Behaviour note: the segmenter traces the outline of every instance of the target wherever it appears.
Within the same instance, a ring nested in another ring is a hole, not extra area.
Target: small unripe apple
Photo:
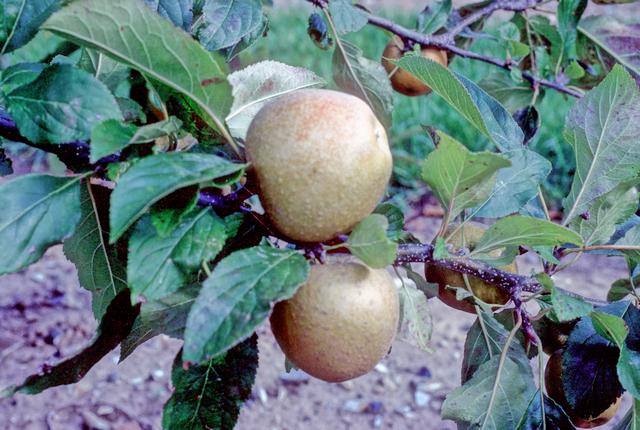
[[[446,287],[448,286],[466,289],[463,274],[431,264],[426,264],[425,269],[425,277],[430,282],[438,284],[438,298],[446,304],[456,309],[475,314],[474,304],[467,300],[457,300],[456,291]],[[456,224],[450,226],[445,233],[445,238],[457,229],[448,242],[456,248],[464,247],[472,251],[487,228],[480,224],[469,222],[458,228]],[[467,276],[473,294],[485,303],[501,305],[506,303],[510,298],[509,294],[498,287],[485,282],[477,277]],[[515,261],[508,265],[499,267],[502,270],[517,274],[517,266]],[[499,249],[496,254],[500,254]]]
[[[391,174],[392,158],[385,130],[367,104],[355,96],[331,90],[301,90],[283,96],[265,105],[254,118],[249,128],[246,143],[247,157],[256,175],[260,200],[271,222],[285,237],[301,242],[316,242],[325,241],[348,232],[359,222],[371,213],[384,193]]]
[[[288,359],[298,367],[316,378],[329,382],[342,382],[368,373],[388,352],[396,333],[399,317],[399,300],[397,290],[391,277],[386,270],[375,270],[356,262],[333,262],[312,266],[308,280],[291,299],[276,304],[270,319],[272,330],[278,343]]]
[[[597,416],[589,416],[587,417],[581,416],[574,411],[568,403],[565,396],[562,377],[562,360],[563,350],[559,350],[551,355],[545,369],[545,386],[548,396],[550,397],[563,408],[575,426],[581,428],[591,428],[600,426],[608,422],[614,417],[620,406],[622,397],[618,397],[607,409]]]
[[[393,88],[397,91],[408,96],[417,96],[426,94],[431,92],[431,88],[414,75],[407,71],[398,67],[389,60],[397,60],[403,56],[404,48],[404,44],[401,38],[394,36],[384,49],[382,56],[382,63],[388,74],[390,74],[390,80]],[[421,48],[421,55],[425,58],[432,60],[446,67],[448,63],[447,51],[429,47]]]

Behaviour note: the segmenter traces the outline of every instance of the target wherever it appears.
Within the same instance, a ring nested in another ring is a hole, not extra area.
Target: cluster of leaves
[[[0,249],[0,274],[18,271],[39,259],[48,247],[63,242],[66,256],[76,265],[81,285],[92,293],[94,314],[100,325],[96,338],[84,351],[1,393],[35,393],[52,386],[78,381],[97,360],[120,344],[123,360],[141,343],[160,333],[184,339],[184,347],[175,360],[172,378],[176,391],[165,407],[163,423],[166,428],[232,428],[241,403],[248,398],[258,362],[255,329],[267,318],[273,303],[291,297],[306,279],[310,265],[299,250],[270,238],[252,199],[238,203],[238,195],[246,192],[241,144],[254,114],[269,100],[292,91],[327,84],[311,72],[269,60],[229,74],[227,62],[266,32],[267,21],[261,0],[79,0],[69,3],[40,0],[31,2],[12,1],[1,3],[0,117],[16,126],[11,138],[46,150],[69,146],[88,149],[86,162],[67,166],[74,172],[65,176],[31,174],[0,182],[0,242],[10,244]],[[577,72],[585,45],[616,58],[620,50],[606,51],[613,36],[603,30],[590,32],[601,39],[596,49],[579,28],[580,6],[560,1],[558,33],[562,49],[541,34],[551,24],[519,13],[499,34],[510,43],[505,55],[535,64],[541,73],[567,76],[583,88],[599,83],[575,105],[567,119],[565,137],[576,152],[577,173],[565,202],[562,225],[551,223],[538,196],[540,183],[549,173],[551,163],[525,145],[538,126],[533,120],[535,96],[527,97],[515,120],[502,97],[441,65],[411,54],[396,63],[422,80],[497,148],[497,152],[472,152],[444,132],[431,130],[436,148],[422,164],[422,176],[446,211],[443,226],[477,217],[496,219],[468,257],[498,265],[511,262],[523,247],[538,254],[548,268],[556,268],[561,251],[589,252],[588,247],[609,246],[608,253],[626,257],[630,276],[613,284],[609,298],[622,301],[594,311],[589,304],[556,288],[548,277],[540,280],[548,291],[534,300],[557,322],[577,321],[564,354],[570,381],[594,382],[601,373],[585,379],[583,368],[605,366],[614,383],[612,392],[593,393],[572,382],[566,386],[572,408],[591,412],[624,389],[639,399],[640,360],[635,285],[640,259],[640,229],[637,216],[640,151],[634,144],[640,136],[640,93],[632,75],[638,73],[635,56],[586,82]],[[449,394],[443,414],[463,425],[502,428],[570,427],[562,409],[537,388],[527,353],[531,347],[520,337],[510,312],[496,315],[483,306],[466,340],[462,387]],[[342,37],[367,25],[367,13],[346,0],[331,0],[321,15],[311,17],[309,33],[322,49],[333,46],[334,85],[365,100],[387,127],[392,122],[393,94],[385,70]],[[342,246],[371,267],[382,268],[394,264],[400,243],[414,241],[404,229],[403,212],[386,202],[356,227]],[[403,283],[401,335],[427,350],[430,331],[426,301],[433,287],[407,266],[406,273],[416,284]],[[449,1],[435,1],[420,15],[418,30],[429,34],[455,25],[463,11],[453,11]],[[437,238],[436,258],[450,258],[444,237]],[[637,403],[626,421],[639,424]],[[576,356],[586,364],[571,371]],[[542,50],[551,58],[544,64]]]

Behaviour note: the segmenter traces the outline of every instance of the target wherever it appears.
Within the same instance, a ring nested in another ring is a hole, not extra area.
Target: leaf
[[[431,0],[420,13],[417,20],[417,30],[420,32],[428,35],[432,34],[447,24],[447,19],[448,19],[452,9],[452,4],[451,0]]]
[[[461,380],[463,384],[470,380],[471,378],[481,365],[487,362],[492,358],[500,355],[506,343],[509,333],[505,327],[496,318],[491,312],[482,311],[469,330],[465,341],[461,375]],[[517,342],[512,342],[509,347],[509,357],[519,363],[523,367],[528,366],[528,359],[521,344]]]
[[[433,325],[431,313],[428,306],[427,298],[424,293],[415,287],[404,284],[399,290],[400,306],[400,323],[398,333],[398,338],[426,352],[433,352],[432,348],[429,346],[431,339]]]
[[[8,53],[28,43],[36,34],[41,24],[55,11],[60,7],[61,0],[2,0],[0,4],[0,39],[1,53]]]
[[[135,226],[129,242],[127,277],[133,298],[143,295],[148,300],[160,299],[180,289],[187,281],[187,276],[199,268],[203,262],[212,261],[222,249],[226,239],[225,225],[221,219],[207,207],[184,216],[181,223],[167,236],[160,236],[153,225],[150,216],[143,217]]]
[[[552,321],[559,322],[566,322],[575,320],[589,314],[593,310],[593,306],[582,299],[582,298],[570,295],[552,285],[551,292],[551,303],[553,307],[553,310],[549,316]],[[552,282],[550,278],[546,278]]]
[[[104,157],[119,151],[132,144],[148,143],[154,141],[159,138],[170,135],[177,132],[183,124],[177,117],[172,116],[165,120],[139,127],[116,120],[109,120],[102,122],[93,128],[91,136],[91,155],[90,162],[95,162]]]
[[[182,361],[179,353],[174,362],[172,373],[172,383],[175,389],[171,397],[164,406],[162,423],[164,429],[169,430],[232,429],[235,425],[242,403],[250,397],[258,366],[258,357],[257,336],[254,335],[230,350],[225,354],[200,365],[190,365]]]
[[[438,132],[440,141],[436,149],[429,154],[422,167],[422,177],[431,188],[440,202],[447,211],[450,218],[454,218],[466,208],[472,207],[486,200],[494,186],[495,174],[498,169],[510,166],[510,162],[499,155],[488,152],[473,153],[457,141],[442,132]]]
[[[231,104],[231,89],[226,80],[226,70],[221,58],[208,52],[185,32],[175,27],[165,19],[154,13],[142,2],[137,0],[114,0],[107,2],[100,0],[85,0],[74,2],[51,17],[42,27],[83,46],[95,49],[131,67],[188,97],[196,103],[213,123],[216,129],[224,135],[228,134],[223,122]]]
[[[406,55],[395,63],[400,67],[408,71],[424,82],[456,110],[479,131],[494,142],[502,150],[516,149],[522,147],[523,134],[507,110],[478,86],[459,74],[455,74],[447,68],[435,62],[416,55]]]
[[[620,239],[614,244],[625,246],[640,246],[640,225],[636,225],[628,230],[621,239]],[[630,259],[635,262],[640,262],[640,251],[636,250],[626,250],[622,252]]]
[[[260,0],[206,0],[202,9],[202,14],[194,24],[192,32],[204,47],[210,51],[226,49],[232,54],[227,55],[227,59],[232,58],[242,49],[251,44],[266,31],[267,19],[262,10],[262,4]]]
[[[281,96],[300,89],[324,85],[325,81],[314,73],[304,68],[295,67],[274,61],[262,61],[231,74],[227,77],[233,89],[233,104],[226,121],[231,133],[235,137],[244,139],[250,124],[257,112],[268,102]]]
[[[468,425],[474,428],[501,430],[510,430],[515,428],[518,422],[528,407],[529,400],[536,390],[533,380],[533,375],[529,366],[523,367],[507,356],[501,365],[500,355],[496,355],[488,361],[482,364],[468,381],[448,394],[442,406],[442,418],[453,420],[461,425]]]
[[[576,171],[570,192],[563,202],[565,213],[563,223],[567,224],[577,216],[588,211],[596,198],[614,189],[620,182],[636,177],[640,172],[640,147],[634,143],[640,138],[640,92],[633,78],[620,66],[616,66],[598,86],[577,102],[568,114],[564,136],[573,147],[576,158]]]
[[[481,205],[475,216],[493,218],[499,218],[517,212],[536,196],[540,185],[550,172],[552,167],[550,162],[538,153],[524,148],[500,153],[511,162],[511,166],[498,170],[495,185],[488,200]]]
[[[578,28],[579,32],[586,37],[600,49],[629,70],[636,78],[640,77],[640,24],[638,21],[631,23],[624,23],[611,14],[599,16],[592,16],[586,17],[580,21]]]
[[[139,305],[131,306],[128,291],[122,291],[110,304],[92,342],[79,353],[53,366],[45,366],[41,373],[29,376],[23,383],[0,391],[0,398],[12,396],[17,393],[30,394],[37,394],[51,387],[75,383],[82,379],[92,367],[119,344],[128,334],[139,310]]]
[[[120,358],[120,363],[131,355],[135,349],[150,339],[160,334],[164,334],[176,338],[182,338],[186,324],[187,315],[199,292],[199,285],[192,285],[181,289],[162,299],[143,303],[136,319],[129,334],[121,343]]]
[[[123,119],[114,97],[102,83],[87,73],[70,65],[54,64],[43,70],[34,81],[27,85],[21,86],[6,95],[9,112],[15,121],[22,135],[33,142],[41,142],[62,143],[89,138],[93,126],[107,119]]]
[[[587,217],[575,217],[568,226],[580,234],[583,239],[586,246],[602,244],[606,244],[615,232],[617,226],[628,220],[635,212],[638,206],[639,199],[637,190],[634,183],[624,182],[616,186],[610,191],[596,198],[591,205]]]
[[[622,278],[615,281],[612,284],[607,295],[607,301],[611,302],[621,300],[632,294],[636,287],[640,285],[640,277],[633,278],[633,285],[631,278],[627,277],[628,278]]]
[[[121,292],[127,288],[125,266],[117,259],[115,247],[108,245],[108,222],[107,218],[110,190],[104,187],[92,186],[86,181],[81,187],[80,196],[80,205],[81,219],[73,235],[64,242],[64,254],[76,267],[80,284],[84,288],[92,293],[92,306],[95,319],[100,321],[104,315],[111,301]]]
[[[309,271],[309,265],[302,255],[291,249],[277,249],[264,245],[234,252],[219,262],[212,274],[204,283],[201,291],[188,316],[183,356],[184,361],[201,362],[222,353],[248,337],[269,315],[272,303],[292,297],[296,290],[307,278]]]
[[[528,106],[513,113],[513,118],[524,133],[523,145],[527,145],[536,134],[541,125],[541,121],[537,109],[533,106]]]
[[[558,26],[558,31],[563,43],[563,59],[575,59],[577,55],[576,49],[577,27],[589,1],[585,0],[559,0],[557,12]]]
[[[115,93],[123,82],[125,80],[129,79],[131,69],[125,65],[93,49],[85,48],[81,48],[81,55],[77,65],[80,68],[95,76],[99,80],[105,84],[109,90]]]
[[[398,207],[391,203],[387,202],[379,204],[372,213],[384,215],[388,220],[387,235],[391,241],[395,241],[399,240],[405,235],[404,228],[404,214]]]
[[[181,28],[186,31],[190,30],[193,19],[193,0],[145,0],[145,3],[154,10],[157,10],[160,15],[166,18],[176,26]]]
[[[211,181],[231,175],[240,175],[246,165],[232,163],[218,156],[207,154],[172,152],[146,157],[129,168],[120,178],[111,198],[110,225],[110,240],[113,244],[136,220],[146,212],[153,203],[181,188]]]
[[[620,317],[602,312],[592,312],[590,315],[594,329],[601,336],[611,342],[615,343],[620,349],[624,344],[625,338],[627,337],[628,331],[624,320]]]
[[[79,182],[82,177],[60,177],[38,174],[30,174],[0,183],[0,240],[5,246],[0,247],[0,275],[17,271],[40,259],[47,248],[61,242],[72,234],[80,218],[80,191]]]
[[[620,349],[620,356],[617,365],[617,372],[621,385],[636,399],[640,399],[640,310],[634,306],[630,305],[624,315],[624,322],[628,328],[628,333]],[[614,329],[610,328],[610,332],[615,330],[617,333],[616,338],[619,340],[622,335],[622,329],[619,321],[615,321],[618,327]]]
[[[373,61],[364,57],[362,51],[356,46],[345,40],[339,39],[333,57],[333,78],[337,86],[342,90],[358,97],[365,101],[371,108],[380,122],[388,129],[391,125],[394,100],[394,94],[387,74],[383,66],[377,61]]]
[[[480,87],[505,107],[510,112],[515,112],[529,105],[533,98],[533,88],[524,81],[517,82],[510,78],[506,73],[496,72],[488,75],[479,82]]]
[[[8,67],[1,72],[0,89],[4,94],[8,94],[15,89],[33,82],[47,66],[41,63],[18,63],[18,64]]]
[[[554,246],[568,243],[582,246],[582,240],[578,234],[571,230],[546,220],[530,217],[518,215],[513,215],[499,220],[495,223],[485,232],[472,252],[472,254],[476,254],[487,253],[493,250],[503,248],[507,246]]]
[[[333,39],[329,35],[329,30],[326,22],[322,15],[314,12],[309,16],[307,32],[309,36],[317,47],[321,49],[326,50],[333,46]]]
[[[384,215],[378,214],[370,214],[356,226],[351,233],[346,244],[352,254],[358,258],[371,268],[384,268],[392,264],[396,259],[398,245],[387,237],[387,231],[389,224],[388,220]]]
[[[585,317],[580,319],[570,333],[562,359],[562,382],[566,399],[572,410],[580,416],[598,416],[616,400],[622,393],[623,389],[618,380],[616,369],[619,356],[619,350],[614,344],[597,334],[590,317]],[[605,312],[622,317],[629,307],[628,303],[618,302],[605,307],[597,308],[597,312]]]
[[[541,397],[539,389],[532,397],[528,407],[525,413],[518,424],[515,430],[544,430],[548,429],[559,430],[576,430],[570,419],[561,407],[552,399],[544,394],[544,412],[541,406]]]
[[[329,0],[329,11],[338,35],[343,35],[350,32],[356,32],[365,26],[368,21],[368,15],[366,11],[354,6],[351,0]]]

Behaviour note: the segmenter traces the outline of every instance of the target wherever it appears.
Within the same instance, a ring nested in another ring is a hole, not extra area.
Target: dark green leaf
[[[339,40],[333,56],[333,77],[336,84],[340,89],[364,100],[371,107],[379,121],[388,129],[391,125],[394,99],[393,92],[388,76],[383,66],[377,61],[373,61],[364,57],[362,51],[356,46],[345,40]]]
[[[231,89],[226,79],[226,69],[222,59],[208,52],[185,32],[175,27],[165,19],[154,13],[140,0],[112,0],[107,2],[100,0],[85,0],[74,2],[52,16],[42,27],[68,39],[82,46],[93,48],[120,61],[188,97],[201,109],[208,124],[227,136],[223,120],[227,114],[231,103]]]
[[[309,265],[302,255],[293,250],[278,249],[263,245],[238,251],[220,261],[209,278],[205,282],[199,296],[191,310],[187,322],[183,356],[186,361],[200,362],[224,352],[249,336],[268,316],[273,302],[290,298],[306,279],[309,271]]]
[[[624,322],[628,328],[628,334],[621,349],[617,367],[617,371],[620,382],[625,389],[636,399],[640,399],[640,310],[634,306],[630,305],[623,317],[624,317]],[[617,331],[622,331],[619,327]]]
[[[625,298],[629,295],[633,293],[634,289],[640,286],[640,277],[633,278],[633,285],[630,277],[619,279],[613,282],[609,291],[607,295],[607,301],[611,302],[620,300]]]
[[[120,353],[120,362],[126,359],[139,346],[148,340],[160,334],[164,334],[176,338],[182,338],[186,324],[187,315],[197,296],[199,291],[199,285],[192,285],[181,289],[170,295],[162,299],[148,302],[142,304],[139,315],[138,315],[128,336],[122,341]]]
[[[0,275],[16,271],[38,260],[49,246],[59,243],[72,234],[80,218],[80,191],[79,182],[82,177],[58,177],[46,175],[34,174],[18,177],[0,184],[0,240],[5,246],[0,247]]]
[[[544,411],[541,405],[541,397],[539,389],[533,396],[526,411],[515,430],[575,430],[574,426],[565,412],[554,400],[544,395]]]
[[[187,282],[189,274],[200,268],[202,263],[212,260],[221,251],[226,239],[224,222],[207,207],[198,211],[194,211],[183,217],[182,222],[167,236],[160,236],[153,225],[150,216],[145,216],[137,223],[129,240],[129,247],[127,277],[133,297],[143,295],[148,300],[160,299],[178,290]]]
[[[422,167],[422,177],[431,188],[438,199],[448,213],[450,218],[454,218],[466,208],[472,207],[487,200],[495,183],[495,174],[499,169],[510,166],[510,162],[501,156],[494,153],[486,152],[473,153],[460,143],[442,132],[438,132],[440,140],[436,149],[429,154]]]
[[[139,305],[132,306],[128,292],[123,290],[110,304],[98,329],[96,336],[89,345],[76,355],[53,366],[46,366],[42,373],[29,376],[22,384],[0,391],[0,398],[11,396],[16,393],[31,394],[37,394],[51,387],[75,383],[82,379],[93,366],[117,346],[129,333],[139,310]]]
[[[594,329],[601,336],[611,342],[615,343],[621,349],[628,334],[628,329],[625,322],[621,317],[602,312],[592,312],[590,315]]]
[[[45,68],[35,80],[28,85],[22,86],[7,94],[8,109],[23,136],[34,142],[62,143],[89,138],[92,128],[97,124],[108,119],[123,119],[114,97],[102,83],[89,74],[70,65],[56,64]]]
[[[34,81],[44,69],[46,66],[41,63],[21,63],[14,65],[7,68],[2,71],[0,81],[0,89],[2,93],[7,94],[21,86],[26,85]]]
[[[163,414],[163,429],[168,430],[177,430],[232,429],[235,425],[242,403],[249,398],[256,374],[258,362],[257,336],[254,335],[222,355],[200,365],[189,364],[182,361],[179,353],[174,362],[172,373],[172,383],[175,390],[165,406]]]
[[[207,182],[233,175],[240,175],[245,166],[241,164],[235,164],[217,156],[208,154],[186,153],[171,152],[144,158],[127,170],[121,177],[111,197],[110,226],[110,239],[113,244],[136,220],[146,212],[153,203],[177,190],[188,186]]]
[[[578,216],[590,210],[595,199],[612,190],[621,182],[637,177],[640,171],[640,146],[634,143],[640,138],[640,91],[634,79],[620,66],[616,66],[598,86],[577,102],[568,114],[564,136],[573,147],[577,162],[576,171],[570,192],[563,202],[565,214],[564,223],[568,223]]]
[[[400,240],[404,234],[403,230],[404,228],[404,214],[398,207],[391,203],[386,202],[377,206],[373,212],[375,214],[379,214],[383,215],[387,218],[388,222],[387,234],[390,239],[394,241]]]
[[[333,20],[338,35],[342,35],[351,32],[355,32],[361,29],[367,24],[368,20],[367,12],[359,8],[354,6],[351,0],[329,0],[329,11]]]
[[[451,0],[431,0],[418,16],[417,23],[417,30],[422,33],[429,35],[432,34],[441,28],[446,24],[450,14],[451,14],[452,4]]]
[[[60,7],[61,0],[2,0],[0,4],[0,39],[1,53],[8,53],[24,45],[32,39],[36,34],[41,24],[55,11]]]
[[[558,30],[563,42],[563,58],[566,60],[575,59],[577,55],[576,50],[577,27],[581,17],[588,3],[588,0],[559,0],[557,12],[558,26]]]
[[[117,259],[115,247],[108,244],[108,223],[109,197],[110,191],[106,188],[97,186],[91,187],[88,182],[82,185],[80,195],[80,203],[81,219],[73,235],[64,242],[64,254],[76,267],[80,285],[92,293],[92,305],[95,318],[100,321],[112,300],[122,291],[127,288],[125,266]]]
[[[153,9],[158,11],[160,15],[166,18],[176,26],[188,31],[190,30],[193,19],[193,0],[145,0],[146,4]]]
[[[387,237],[387,231],[389,224],[388,220],[384,215],[378,214],[371,214],[359,223],[352,231],[346,244],[352,254],[369,266],[373,268],[383,268],[389,266],[395,261],[398,245]]]

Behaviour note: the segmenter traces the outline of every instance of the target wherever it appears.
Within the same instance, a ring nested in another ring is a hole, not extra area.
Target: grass
[[[432,125],[452,135],[472,150],[477,151],[490,147],[488,141],[438,96],[408,97],[396,94],[392,128],[389,134],[395,158],[394,177],[397,185],[410,188],[415,187],[420,176],[420,163],[433,148],[431,141],[422,130],[422,125]],[[311,70],[331,83],[331,64],[332,50],[324,51],[315,46],[307,34],[307,21],[311,9],[300,8],[281,11],[271,15],[269,37],[263,38],[242,54],[240,60],[243,65],[270,59]],[[530,148],[540,153],[552,162],[554,169],[543,185],[547,199],[555,206],[559,206],[560,199],[567,194],[571,182],[574,165],[573,153],[562,137],[564,118],[573,102],[556,93],[549,91],[538,105],[542,126],[530,143]],[[361,48],[368,58],[378,59],[390,36],[385,32],[369,26],[357,33],[348,35],[347,39]],[[450,67],[477,82],[496,68],[486,64],[456,57]],[[405,26],[412,26],[414,19],[408,15],[386,15]],[[479,41],[474,49],[491,52],[491,42]]]

